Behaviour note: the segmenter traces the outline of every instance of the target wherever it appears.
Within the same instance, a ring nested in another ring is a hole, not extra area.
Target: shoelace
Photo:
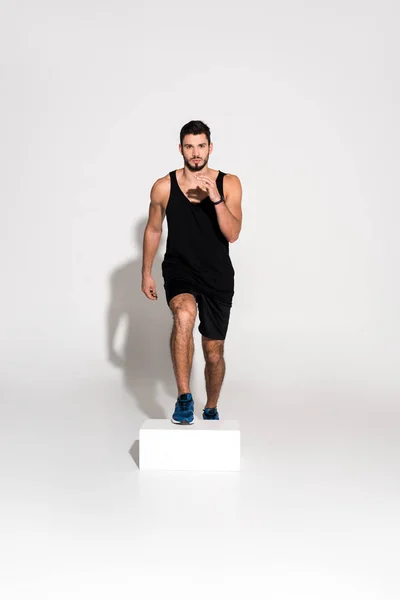
[[[178,400],[179,409],[180,408],[183,410],[188,410],[190,405],[192,401],[190,400]]]

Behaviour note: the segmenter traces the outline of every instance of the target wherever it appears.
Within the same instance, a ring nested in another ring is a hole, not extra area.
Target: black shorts
[[[216,340],[225,340],[227,333],[232,303],[232,296],[228,295],[223,299],[214,294],[203,289],[198,289],[192,284],[184,279],[174,278],[164,281],[164,288],[168,305],[173,297],[179,294],[185,293],[189,293],[194,296],[198,306],[199,318],[199,324],[198,331],[205,337]]]

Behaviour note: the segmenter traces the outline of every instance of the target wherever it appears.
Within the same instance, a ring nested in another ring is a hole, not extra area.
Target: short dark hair
[[[192,134],[194,135],[205,134],[207,138],[209,145],[211,141],[211,134],[210,129],[204,122],[197,120],[192,120],[183,126],[180,132],[180,142],[182,146],[185,135]]]

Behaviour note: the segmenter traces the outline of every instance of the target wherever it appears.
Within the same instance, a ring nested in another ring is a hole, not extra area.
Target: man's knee
[[[204,356],[206,363],[211,366],[216,366],[223,359],[224,353],[224,340],[214,340],[206,338],[203,335],[202,341]]]
[[[180,294],[172,298],[169,305],[173,315],[175,325],[184,328],[193,328],[197,314],[197,307],[194,295],[185,293],[186,294]]]

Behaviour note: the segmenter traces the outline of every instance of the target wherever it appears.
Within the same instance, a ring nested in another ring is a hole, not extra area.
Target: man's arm
[[[165,177],[156,181],[153,186],[150,193],[150,201],[148,221],[144,232],[143,243],[142,274],[142,290],[146,297],[153,300],[157,299],[157,294],[156,285],[151,273],[153,264],[159,245],[162,234],[162,224],[165,217],[166,205],[169,192],[170,184],[169,178]]]
[[[242,187],[239,179],[236,175],[228,174],[224,178],[224,192],[225,202],[216,205],[215,208],[219,225],[222,232],[229,242],[232,243],[236,241],[239,237],[242,225]]]

